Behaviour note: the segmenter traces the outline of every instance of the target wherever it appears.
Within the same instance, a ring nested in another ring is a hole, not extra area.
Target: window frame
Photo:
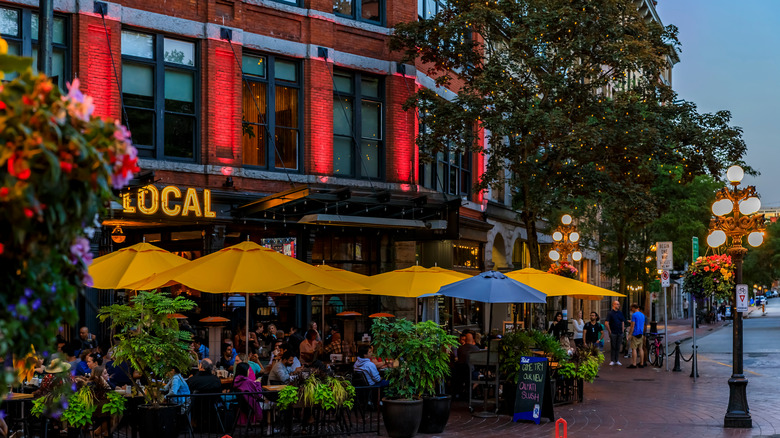
[[[352,174],[335,173],[335,162],[332,175],[342,177],[368,180],[374,178],[379,181],[384,181],[386,176],[386,149],[387,145],[386,118],[387,114],[386,95],[386,85],[384,76],[372,74],[365,74],[359,71],[346,70],[336,68],[333,73],[333,95],[334,101],[340,98],[350,98],[352,102],[352,135],[348,136],[336,134],[334,126],[333,137],[349,138],[352,144],[352,166],[353,170]],[[362,104],[364,100],[381,104],[381,108],[379,128],[382,135],[378,141],[378,149],[377,177],[365,176],[361,163],[362,157],[362,144],[363,140],[362,133]],[[364,96],[362,92],[362,77],[378,78],[378,97]],[[353,92],[351,94],[336,90],[335,78],[336,74],[350,74]],[[334,162],[335,160],[335,141],[334,143]]]
[[[242,52],[242,62],[244,55],[266,58],[266,74],[264,79],[254,75],[244,73],[243,67],[241,71],[242,89],[242,129],[243,127],[243,94],[246,81],[253,83],[261,83],[266,85],[266,92],[265,137],[265,148],[266,164],[263,166],[244,163],[243,152],[243,128],[242,132],[242,166],[253,169],[261,169],[276,172],[285,172],[304,173],[304,128],[305,106],[304,85],[303,64],[300,59],[278,56],[261,52],[246,51]],[[276,84],[297,89],[298,102],[297,153],[297,168],[276,167],[276,139],[271,149],[270,136],[275,136],[276,124]],[[275,78],[276,60],[294,63],[296,67],[296,79],[295,83]],[[262,128],[262,124],[249,123]]]
[[[201,73],[200,60],[201,54],[198,40],[162,33],[154,33],[130,27],[122,27],[121,32],[127,31],[151,36],[153,40],[153,46],[154,60],[122,53],[122,48],[120,47],[121,62],[120,69],[124,66],[125,61],[152,66],[154,70],[152,87],[153,93],[155,125],[153,127],[153,145],[134,145],[139,153],[139,157],[160,160],[193,163],[200,163],[202,154],[201,147]],[[193,154],[192,158],[171,156],[165,155],[165,132],[164,127],[165,117],[167,113],[194,117]],[[166,67],[176,70],[193,72],[193,113],[189,114],[165,109],[165,75]],[[193,43],[193,67],[164,61],[164,38]],[[125,108],[151,110],[147,108],[128,106],[125,102],[122,81],[119,85],[122,103]],[[152,151],[151,155],[146,155],[145,151]],[[132,126],[128,127],[132,130]]]
[[[386,26],[387,14],[386,7],[388,3],[384,0],[379,0],[379,10],[380,16],[379,20],[371,20],[362,18],[362,4],[363,0],[350,0],[352,7],[352,14],[344,14],[337,11],[334,3],[333,12],[337,17],[342,17],[352,19],[361,22],[373,24],[381,26]]]
[[[14,5],[7,5],[3,4],[2,8],[10,10],[15,10],[19,12],[19,19],[18,23],[20,36],[13,36],[4,33],[0,34],[8,43],[19,43],[20,47],[20,56],[32,58],[33,52],[33,46],[38,45],[39,35],[32,37],[32,17],[34,13],[40,18],[40,11]],[[65,87],[67,83],[72,81],[72,63],[71,59],[72,53],[71,20],[69,15],[54,12],[53,17],[63,19],[64,43],[56,43],[52,41],[52,48],[64,51],[63,68],[63,77],[61,82]],[[35,72],[39,71],[37,66],[34,62],[32,67]]]
[[[449,157],[452,153],[448,144],[446,149],[439,151],[435,153],[432,160],[427,162],[419,161],[419,184],[424,187],[442,193],[464,197],[470,200],[473,192],[473,152],[457,153],[457,164],[452,164]],[[455,193],[450,191],[450,175],[453,168],[458,171],[457,189]],[[464,192],[461,189],[463,185],[462,175],[464,171],[468,172],[469,177],[468,186],[468,191]],[[443,174],[441,178],[441,190],[440,190],[438,170],[438,163],[443,163]],[[431,181],[430,186],[425,183],[426,175],[429,170]],[[467,162],[464,167],[463,157],[467,157]],[[441,158],[437,155],[443,154]],[[421,130],[426,128],[421,126]]]
[[[437,0],[418,0],[418,21],[429,19],[435,16],[443,9],[447,6],[445,1]],[[436,5],[436,10],[431,14],[428,14],[428,7],[427,7],[430,2]],[[422,15],[419,13],[422,12]],[[430,15],[430,17],[426,16]]]

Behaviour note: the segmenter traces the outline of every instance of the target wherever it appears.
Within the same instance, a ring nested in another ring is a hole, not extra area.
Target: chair
[[[250,428],[254,428],[255,425],[252,420],[255,415],[255,410],[245,399],[244,394],[237,391],[235,416],[231,430],[231,435],[235,436],[236,427],[238,426],[238,421],[242,412],[247,418],[247,423],[244,429],[244,436],[249,436],[249,432]]]
[[[183,411],[179,410],[179,412],[177,415],[177,425],[180,429],[183,424],[186,429],[190,438],[194,438],[194,433],[191,422],[191,415],[193,403],[190,397],[180,396],[173,396],[168,398],[177,403],[181,403],[185,405],[185,410]]]

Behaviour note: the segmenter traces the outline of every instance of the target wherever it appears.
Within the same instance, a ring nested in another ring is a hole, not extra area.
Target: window
[[[285,169],[300,170],[300,161],[302,93],[299,62],[269,56],[253,55],[244,55],[242,59],[243,85],[242,107],[243,111],[243,129],[242,144],[244,165],[275,169]],[[273,141],[268,140],[273,132]]]
[[[121,35],[122,53],[122,97],[129,121],[133,142],[138,149],[139,156],[146,157],[197,161],[199,152],[198,143],[198,86],[197,49],[194,42],[186,41],[128,30],[124,30]]]
[[[334,77],[333,121],[334,142],[333,146],[334,174],[338,175],[367,178],[380,178],[384,154],[383,143],[384,118],[382,101],[384,93],[382,80],[378,77],[335,70]]]
[[[384,0],[333,0],[333,10],[336,15],[344,16],[358,20],[379,24],[383,24],[384,20]]]
[[[8,44],[8,53],[14,55],[34,58],[32,68],[37,72],[39,21],[37,13],[26,9],[15,9],[0,7],[0,33]],[[52,77],[56,78],[61,89],[65,89],[65,84],[70,81],[69,57],[68,48],[68,29],[66,17],[55,15],[53,26],[52,45],[53,49],[52,58]],[[16,75],[6,75],[5,79],[13,79]]]
[[[471,153],[461,153],[456,151],[452,151],[448,149],[435,154],[433,161],[429,162],[420,161],[420,180],[422,185],[427,188],[453,195],[469,197],[471,192],[472,183],[471,174]]]
[[[418,19],[422,20],[429,19],[438,14],[441,10],[445,8],[446,2],[438,0],[418,0]]]

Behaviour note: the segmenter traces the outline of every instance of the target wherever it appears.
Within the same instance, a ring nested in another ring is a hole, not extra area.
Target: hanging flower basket
[[[555,263],[551,264],[551,265],[547,272],[573,279],[577,279],[578,272],[577,268],[565,261],[559,264]]]
[[[685,275],[683,290],[686,293],[691,293],[697,300],[701,300],[713,294],[717,300],[730,300],[735,286],[734,279],[734,267],[730,255],[714,255],[707,257],[698,257],[696,261],[691,265]]]

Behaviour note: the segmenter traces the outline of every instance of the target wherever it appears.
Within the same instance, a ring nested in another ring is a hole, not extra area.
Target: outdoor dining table
[[[6,421],[8,421],[9,430],[16,429],[18,425],[26,433],[29,428],[28,418],[27,414],[29,410],[25,405],[35,397],[30,393],[16,393],[12,392],[0,400],[0,409],[6,412]]]

